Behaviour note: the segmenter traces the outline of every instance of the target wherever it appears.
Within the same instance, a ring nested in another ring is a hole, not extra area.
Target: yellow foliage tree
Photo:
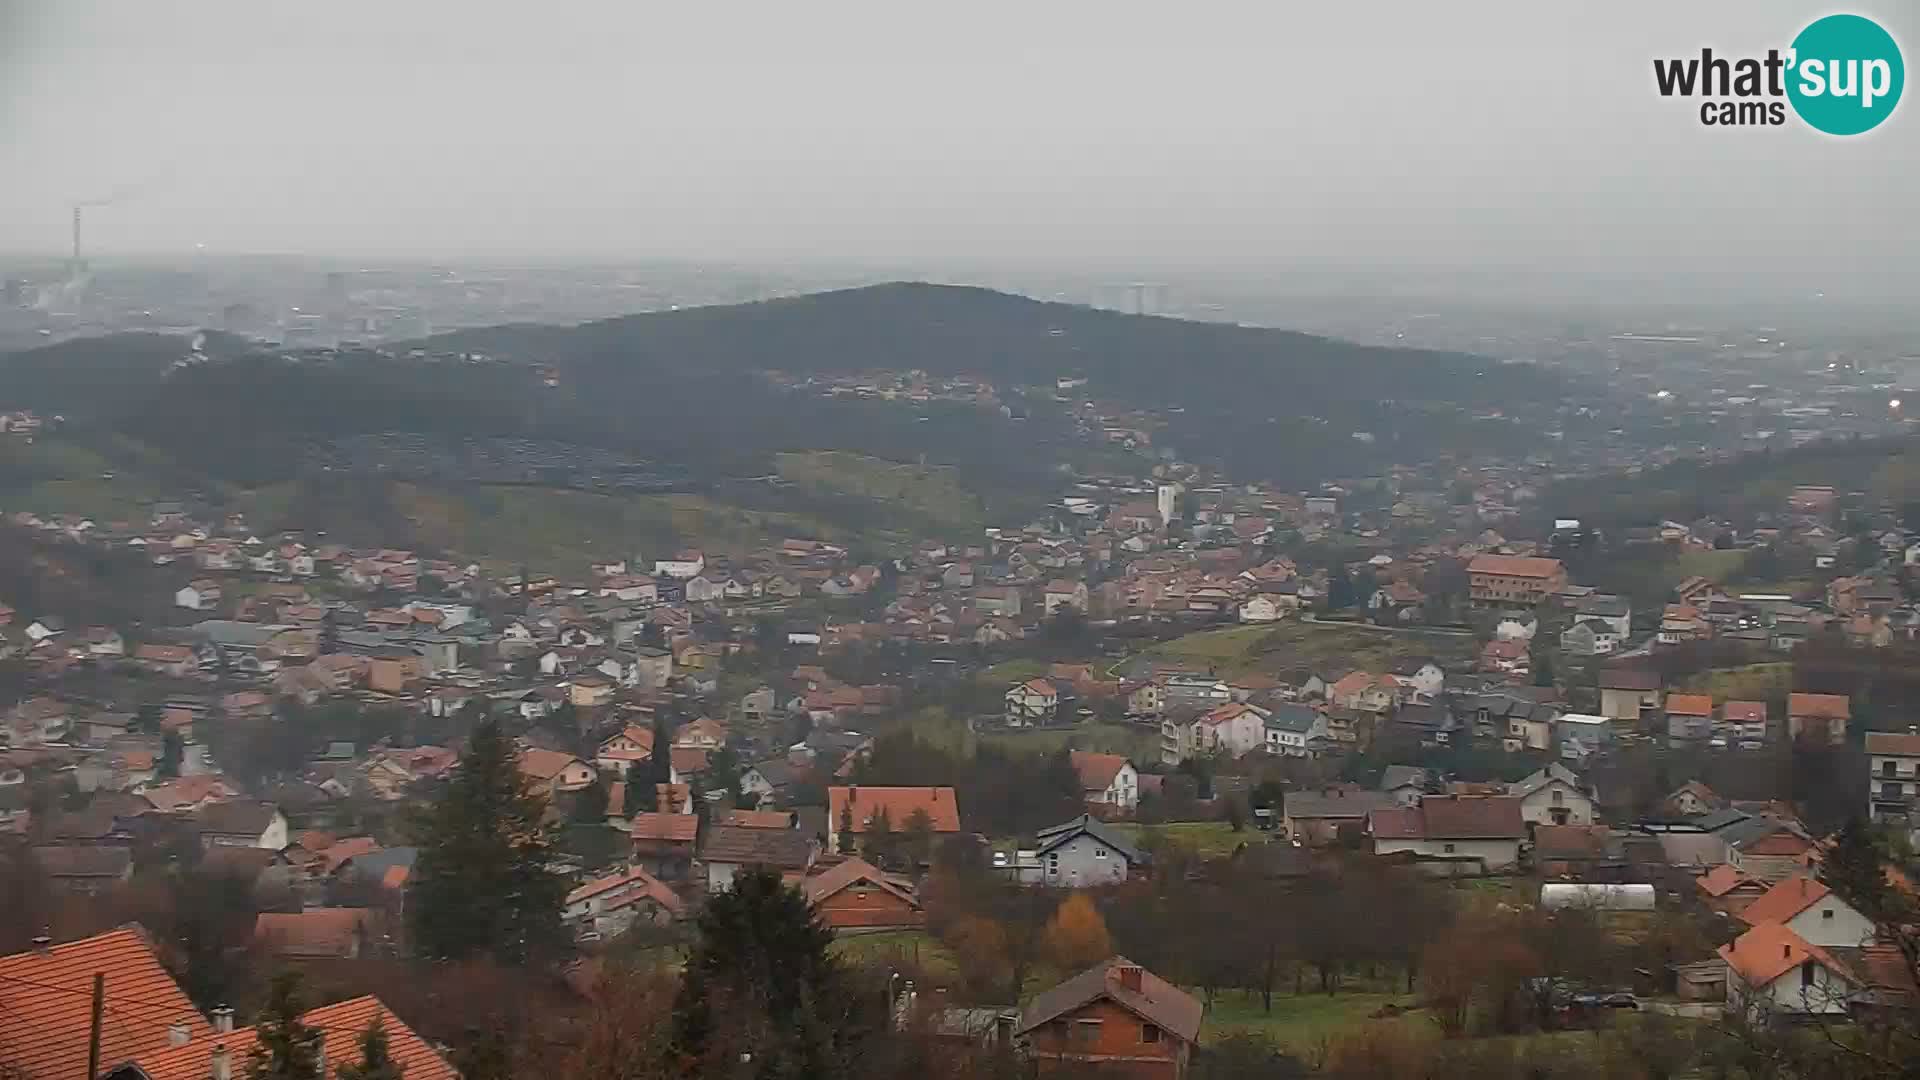
[[[1047,959],[1064,972],[1077,972],[1098,963],[1112,955],[1111,941],[1104,920],[1090,898],[1085,893],[1075,893],[1066,899],[1057,909],[1045,929],[1044,948]]]

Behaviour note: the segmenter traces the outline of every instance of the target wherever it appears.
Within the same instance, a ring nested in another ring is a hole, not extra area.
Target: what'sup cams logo
[[[1656,87],[1662,97],[1700,98],[1699,121],[1706,126],[1778,126],[1787,123],[1788,107],[1807,125],[1828,135],[1847,136],[1868,132],[1886,120],[1897,106],[1904,86],[1904,66],[1899,46],[1892,36],[1873,20],[1853,14],[1834,14],[1819,19],[1802,29],[1786,50],[1769,49],[1764,57],[1726,58],[1704,47],[1698,57],[1653,60]]]

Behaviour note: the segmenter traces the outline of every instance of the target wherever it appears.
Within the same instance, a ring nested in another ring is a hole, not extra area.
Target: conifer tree
[[[447,788],[426,809],[418,823],[421,849],[413,872],[409,910],[413,945],[419,954],[436,959],[463,959],[485,954],[507,963],[523,963],[532,951],[564,942],[559,917],[566,889],[565,881],[549,869],[556,840],[545,820],[546,800],[531,791],[518,766],[517,751],[491,718],[476,728]]]
[[[292,972],[281,972],[272,977],[268,1001],[255,1025],[256,1042],[249,1054],[247,1073],[249,1080],[323,1080],[319,1057],[320,1032],[301,1023],[299,1017],[304,1010],[299,989],[299,976]]]
[[[337,1070],[338,1080],[402,1080],[405,1066],[391,1056],[389,1042],[382,1017],[378,1014],[359,1039],[359,1064],[342,1064]]]

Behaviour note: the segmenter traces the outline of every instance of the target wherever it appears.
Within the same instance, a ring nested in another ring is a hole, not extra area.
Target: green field
[[[987,507],[981,498],[960,483],[958,470],[948,466],[911,465],[845,452],[817,451],[775,454],[775,467],[781,478],[808,492],[826,495],[855,496],[878,501],[895,514],[914,519],[937,530],[977,532],[985,522]]]
[[[957,963],[950,949],[927,931],[907,930],[853,935],[843,934],[836,936],[832,946],[833,953],[853,963],[871,967],[918,968],[935,977],[951,979],[958,971]]]
[[[1236,834],[1225,821],[1173,822],[1157,825],[1141,825],[1133,823],[1114,823],[1110,827],[1141,844],[1174,846],[1186,849],[1201,857],[1210,858],[1229,856],[1243,843],[1264,843],[1269,835],[1261,833],[1249,826]]]
[[[951,715],[944,707],[930,706],[918,710],[902,722],[921,740],[956,753],[971,754],[980,746],[987,745],[1014,753],[1047,754],[1066,748],[1125,755],[1137,764],[1157,760],[1159,752],[1158,730],[1148,726],[1089,722],[1066,728],[1023,731],[996,731],[974,734],[967,731],[964,721]]]
[[[1226,676],[1258,671],[1271,672],[1303,667],[1334,674],[1357,668],[1381,670],[1398,658],[1421,655],[1431,656],[1442,664],[1467,660],[1477,652],[1473,636],[1416,630],[1388,630],[1355,623],[1290,620],[1268,626],[1246,626],[1198,632],[1155,645],[1142,654],[1154,658],[1207,666]]]
[[[1782,694],[1791,689],[1793,666],[1791,662],[1772,662],[1709,670],[1685,679],[1681,686],[1688,692],[1710,694],[1718,701],[1733,700],[1752,700],[1765,701],[1775,694]]]
[[[1297,1052],[1316,1048],[1324,1040],[1366,1025],[1429,1024],[1425,1017],[1417,1012],[1390,1018],[1372,1018],[1386,1005],[1410,1006],[1415,999],[1404,995],[1377,993],[1308,994],[1275,994],[1272,1014],[1265,1013],[1259,995],[1226,992],[1218,994],[1203,1018],[1202,1040],[1239,1032],[1258,1035],[1283,1048]]]

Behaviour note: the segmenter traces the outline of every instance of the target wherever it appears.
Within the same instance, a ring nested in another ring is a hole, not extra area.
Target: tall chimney
[[[177,1047],[185,1045],[190,1041],[190,1027],[184,1022],[173,1022],[168,1027],[168,1047]]]
[[[1119,965],[1113,969],[1114,980],[1121,988],[1136,994],[1142,993],[1142,970],[1138,965]]]
[[[44,955],[50,952],[52,942],[51,937],[45,934],[35,936],[32,940],[33,949],[36,953]]]
[[[234,1010],[229,1006],[223,1004],[211,1010],[214,1032],[219,1033],[227,1033],[233,1031]]]
[[[323,1080],[327,1077],[327,1058],[324,1032],[317,1032],[311,1041],[315,1051],[315,1075]]]
[[[232,1080],[230,1055],[224,1043],[215,1045],[210,1060],[210,1074],[211,1080]]]

